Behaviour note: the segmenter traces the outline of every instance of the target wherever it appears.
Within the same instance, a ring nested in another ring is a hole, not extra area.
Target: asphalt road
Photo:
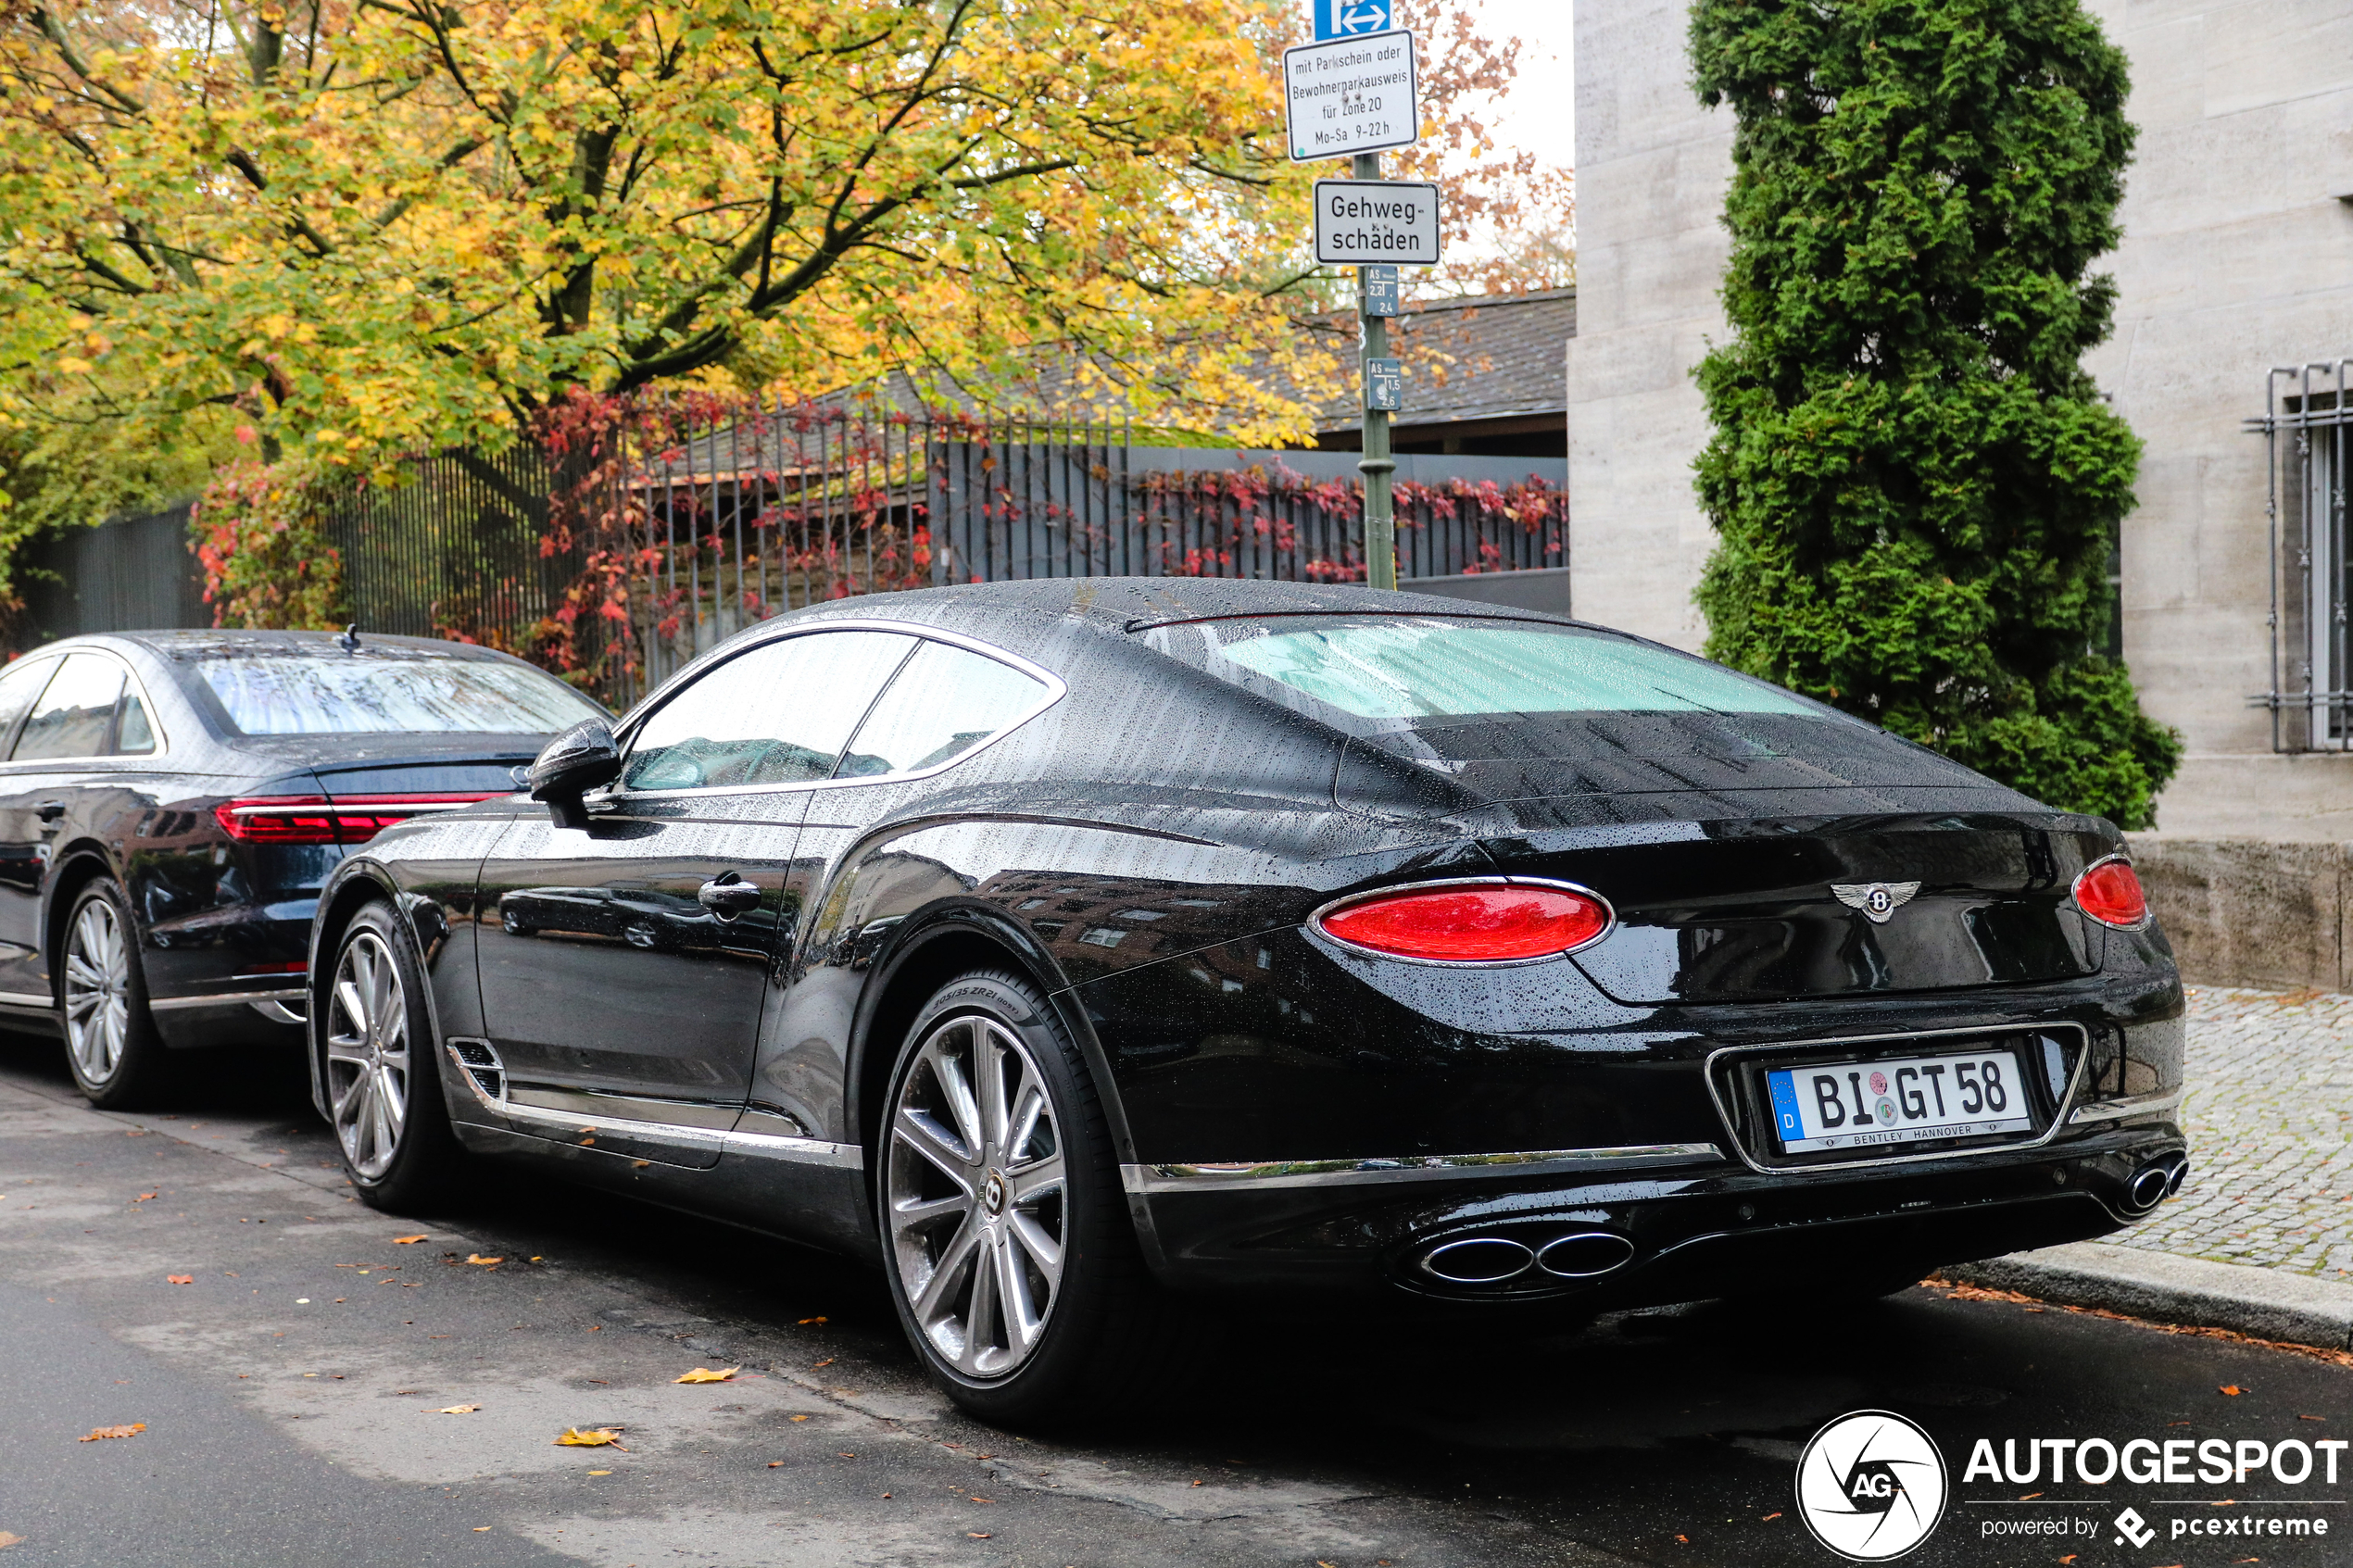
[[[1859,1408],[1901,1411],[1934,1436],[1952,1473],[1954,1504],[1908,1564],[2353,1564],[2353,1456],[2335,1483],[2134,1486],[1965,1481],[1977,1438],[2315,1440],[2353,1430],[2353,1370],[2263,1348],[1922,1288],[1869,1307],[1715,1305],[1620,1316],[1541,1342],[1234,1320],[1233,1343],[1180,1410],[1144,1411],[1080,1441],[1014,1438],[958,1416],[917,1374],[875,1276],[786,1244],[492,1168],[462,1210],[407,1224],[351,1200],[292,1062],[230,1063],[171,1115],[94,1113],[73,1094],[54,1043],[0,1036],[0,1566],[512,1564],[952,1565],[1090,1568],[1689,1564],[1760,1568],[1834,1562],[1798,1523],[1792,1490],[1800,1449],[1824,1421]],[[2330,1519],[2327,1537],[2174,1538],[2176,1521]],[[2129,1503],[2158,1532],[2141,1549],[2121,1545],[2110,1522]],[[618,1428],[622,1449],[556,1447],[566,1427]],[[694,1366],[743,1368],[724,1384],[674,1384]],[[2079,1533],[2062,1537],[2006,1533],[2042,1519]],[[86,1441],[93,1430],[138,1423],[134,1436]]]

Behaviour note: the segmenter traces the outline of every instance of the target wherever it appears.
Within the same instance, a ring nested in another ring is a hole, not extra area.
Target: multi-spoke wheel
[[[145,985],[127,905],[113,881],[102,879],[84,887],[69,912],[57,961],[58,993],[69,1063],[77,1084],[93,1103],[107,1108],[130,1103],[158,1085],[165,1074],[164,1049],[147,1009]]]
[[[1067,1225],[1065,1167],[1053,1104],[1029,1048],[1002,1023],[977,1011],[948,1019],[931,1030],[901,1080],[890,1123],[886,1182],[893,1261],[918,1327],[938,1354],[969,1377],[988,1380],[1010,1373],[1034,1351],[1045,1332],[1063,1275]]]
[[[408,1027],[408,998],[388,944],[373,931],[360,930],[345,945],[330,992],[325,1068],[326,1091],[333,1125],[345,1156],[357,1176],[379,1180],[394,1160],[408,1112],[411,1062]]]
[[[407,934],[387,904],[371,902],[356,914],[341,937],[315,1038],[325,1104],[352,1181],[365,1202],[396,1211],[444,1196],[463,1157],[448,1124],[423,992],[424,981]]]
[[[1017,1424],[1127,1402],[1188,1361],[1191,1344],[1175,1311],[1146,1273],[1120,1192],[1109,1126],[1085,1065],[1045,996],[1025,977],[991,970],[961,976],[941,987],[916,1015],[897,1058],[875,1132],[875,1200],[892,1293],[909,1338],[934,1378],[964,1409],[987,1420]]]

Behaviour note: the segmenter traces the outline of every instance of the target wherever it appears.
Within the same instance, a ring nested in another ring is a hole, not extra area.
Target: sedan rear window
[[[1496,714],[1626,712],[1770,713],[1820,715],[1824,709],[1788,692],[1696,659],[1618,637],[1536,623],[1428,618],[1364,618],[1303,625],[1283,621],[1222,623],[1216,653],[1223,659],[1361,719],[1401,720]]]
[[[397,658],[362,653],[314,657],[208,658],[195,661],[198,674],[245,736],[415,732],[539,734],[555,733],[604,713],[590,700],[557,680],[527,667],[484,659]]]

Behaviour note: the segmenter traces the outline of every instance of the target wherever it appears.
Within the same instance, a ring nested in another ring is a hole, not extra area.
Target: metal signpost
[[[1389,354],[1388,321],[1398,313],[1398,265],[1434,265],[1439,257],[1440,213],[1436,185],[1381,182],[1379,152],[1419,140],[1417,63],[1411,31],[1390,29],[1390,0],[1313,0],[1318,43],[1286,49],[1282,59],[1290,157],[1297,162],[1353,157],[1353,180],[1315,182],[1315,239],[1318,262],[1358,265],[1362,336],[1362,456],[1358,466],[1365,478],[1365,538],[1368,585],[1396,587],[1390,417],[1403,408],[1403,364]]]

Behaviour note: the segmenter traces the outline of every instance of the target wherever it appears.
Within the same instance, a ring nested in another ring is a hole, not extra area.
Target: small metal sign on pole
[[[1390,31],[1393,27],[1390,0],[1313,0],[1316,39],[1325,40]]]
[[[1391,27],[1390,0],[1313,0],[1317,43],[1285,49],[1282,65],[1289,154],[1297,162],[1352,157],[1353,180],[1316,182],[1315,242],[1318,262],[1357,265],[1360,287],[1362,429],[1366,582],[1378,589],[1396,586],[1390,416],[1403,408],[1403,367],[1389,351],[1388,320],[1398,314],[1397,265],[1435,265],[1440,236],[1438,191],[1434,185],[1381,182],[1379,152],[1419,140],[1417,62],[1413,33]]]
[[[1315,182],[1315,256],[1319,264],[1359,265],[1385,263],[1394,265],[1436,265],[1441,250],[1440,187],[1432,182],[1325,181]]]

